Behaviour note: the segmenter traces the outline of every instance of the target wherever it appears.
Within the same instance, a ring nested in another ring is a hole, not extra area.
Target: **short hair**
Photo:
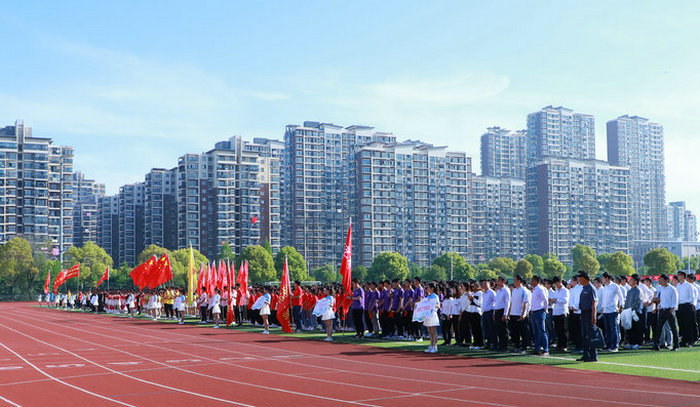
[[[533,275],[532,280],[534,280],[538,282],[539,283],[541,282],[541,278],[537,275]]]
[[[687,277],[687,275],[685,271],[679,270],[677,273],[677,275],[683,275],[681,276]]]
[[[294,283],[298,285],[301,285],[301,281],[299,280],[295,280]]]
[[[519,282],[523,283],[524,281],[521,275],[517,274],[514,276],[514,280],[518,280]]]
[[[359,278],[354,278],[353,277],[352,282],[355,283],[359,284]]]
[[[612,277],[609,273],[605,272],[602,275],[603,278],[611,279]]]
[[[554,283],[561,282],[561,278],[558,276],[554,276],[552,279],[552,283]]]
[[[637,284],[639,281],[639,275],[635,273],[636,274],[631,275],[630,278],[634,280]]]
[[[392,283],[398,283],[399,281],[399,279],[398,278],[394,278],[392,281]]]
[[[667,281],[669,280],[669,276],[666,274],[661,274],[659,277],[659,279],[663,279]]]
[[[500,275],[497,279],[497,280],[505,282],[507,282],[507,279],[505,277],[501,276]]]

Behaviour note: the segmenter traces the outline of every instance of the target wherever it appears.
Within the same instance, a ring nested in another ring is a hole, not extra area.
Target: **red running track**
[[[514,363],[496,360],[388,350],[357,345],[330,343],[220,329],[215,329],[35,308],[29,303],[0,303],[0,405],[40,406],[87,405],[112,406],[210,406],[223,405],[246,406],[426,406],[563,406],[574,402],[576,406],[700,406],[700,384],[688,382]]]

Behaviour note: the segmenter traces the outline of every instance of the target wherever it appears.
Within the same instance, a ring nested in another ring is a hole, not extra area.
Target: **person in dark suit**
[[[581,331],[583,338],[583,356],[577,361],[589,362],[593,362],[597,361],[597,349],[591,344],[593,329],[596,323],[596,311],[597,297],[596,292],[591,285],[589,275],[584,271],[579,271],[577,276],[578,282],[582,287],[580,295],[579,308],[581,311]]]

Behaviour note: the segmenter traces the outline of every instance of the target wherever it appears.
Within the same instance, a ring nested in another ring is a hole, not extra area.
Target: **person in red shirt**
[[[293,315],[295,326],[295,331],[300,332],[302,328],[302,297],[303,293],[301,287],[301,282],[297,280],[294,283],[294,287],[292,293],[292,307]]]

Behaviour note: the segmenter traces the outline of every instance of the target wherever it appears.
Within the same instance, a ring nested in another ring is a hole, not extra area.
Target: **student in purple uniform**
[[[362,288],[359,283],[359,279],[356,278],[352,280],[352,302],[351,306],[354,325],[355,325],[356,333],[355,337],[360,338],[364,338],[364,324],[363,320],[364,312],[364,304],[365,294]]]
[[[412,322],[412,314],[413,296],[414,292],[411,285],[411,282],[408,278],[404,283],[404,293],[403,298],[402,309],[403,321],[402,319],[405,334],[404,335],[404,339],[410,339],[414,334],[414,328]]]
[[[391,334],[389,328],[388,319],[388,309],[390,309],[390,302],[388,282],[386,281],[380,281],[379,286],[379,295],[377,305],[378,310],[379,314],[379,321],[382,331],[381,337],[385,338]]]
[[[403,328],[403,318],[401,310],[401,304],[403,300],[403,295],[404,291],[401,287],[398,279],[394,279],[392,282],[393,289],[392,294],[391,312],[393,315],[393,324],[395,329],[393,337],[390,339],[397,339],[403,336],[404,331]]]
[[[413,295],[412,304],[416,304],[422,300],[425,296],[425,292],[421,284],[421,277],[415,277],[413,281]],[[413,325],[413,338],[418,341],[422,341],[423,328],[421,323],[417,322],[413,322],[412,317],[407,320]]]

